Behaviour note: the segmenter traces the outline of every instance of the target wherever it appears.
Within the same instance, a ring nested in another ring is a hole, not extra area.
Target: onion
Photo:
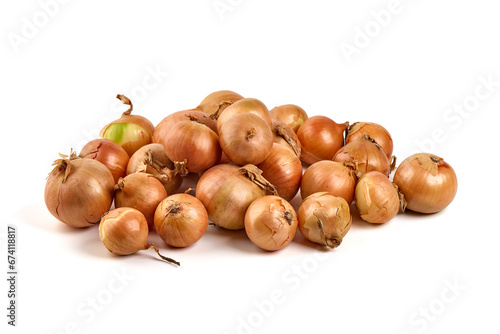
[[[213,115],[217,120],[217,128],[219,132],[221,130],[222,124],[233,116],[237,114],[246,113],[250,113],[255,114],[259,116],[265,120],[270,128],[272,125],[272,120],[269,111],[265,105],[259,100],[252,98],[245,98],[235,102],[228,107],[217,117],[217,115]]]
[[[151,139],[154,129],[154,125],[149,120],[144,117],[136,115],[131,115],[133,108],[132,102],[125,96],[118,94],[116,98],[120,99],[124,104],[131,106],[128,110],[124,112],[120,118],[110,123],[103,128],[100,133],[100,137],[111,140],[123,147],[130,157],[139,148],[147,144],[151,143]]]
[[[218,163],[221,157],[221,148],[219,144],[219,136],[206,125],[203,120],[191,115],[188,120],[178,122],[167,132],[163,139],[163,143],[166,155],[173,161],[176,166],[176,170],[184,177],[188,172],[197,173],[201,173]],[[184,165],[185,168],[179,168],[179,165]]]
[[[126,170],[129,159],[129,156],[123,148],[111,140],[105,139],[96,139],[87,143],[80,152],[79,157],[84,158],[93,159],[102,163],[110,170],[116,183],[120,177],[124,177],[126,174]]]
[[[380,125],[375,123],[363,122],[355,122],[348,128],[345,141],[346,144],[350,143],[360,138],[364,134],[368,135],[376,141],[382,148],[388,159],[391,159],[393,151],[393,142],[392,138],[390,134],[384,127]]]
[[[380,145],[378,145],[369,135],[363,135],[363,136],[339,149],[333,158],[333,161],[344,162],[353,162],[356,166],[356,173],[359,179],[361,177],[366,173],[372,171],[378,171],[388,177],[395,164],[395,158],[391,165],[391,163],[383,151]]]
[[[249,205],[255,200],[268,194],[277,195],[275,187],[262,177],[262,171],[253,165],[247,165],[243,167],[230,164],[222,164],[213,167],[206,171],[201,177],[198,182],[196,192],[196,196],[203,204],[207,210],[211,222],[220,227],[232,230],[244,229],[244,219],[245,213]]]
[[[153,248],[162,259],[173,264],[180,265],[180,263],[170,258],[164,256],[159,253],[159,249],[153,244],[147,243],[148,231],[148,224],[146,219],[140,211],[132,208],[123,207],[107,212],[102,218],[99,227],[99,236],[105,247],[111,252],[118,255],[129,255],[141,250],[145,250]]]
[[[296,233],[298,222],[296,213],[290,203],[278,196],[268,195],[255,200],[247,209],[244,222],[245,226],[245,230],[249,238],[254,244],[263,249],[269,251],[273,251],[281,249],[287,246],[293,239]]]
[[[113,176],[109,169],[102,163],[92,159],[86,159],[78,158],[72,150],[69,157],[60,153],[61,158],[53,162],[54,168],[49,175],[46,183],[44,197],[47,208],[55,218],[68,225],[74,227],[87,227],[99,222],[100,218],[105,212],[109,210],[113,200],[114,190],[114,181]]]
[[[297,132],[299,128],[308,117],[307,113],[305,112],[303,108],[293,104],[287,104],[285,105],[278,106],[270,110],[270,114],[272,119],[281,121],[289,127],[295,132]]]
[[[307,239],[315,243],[326,246],[328,248],[333,248],[338,247],[349,230],[352,222],[352,217],[350,213],[349,204],[341,197],[336,197],[324,192],[312,194],[303,201],[298,210],[298,226],[301,233]]]
[[[394,182],[399,188],[400,192],[404,195],[403,204],[403,212],[405,208],[420,213],[435,213],[440,211],[447,207],[453,200],[456,194],[458,185],[457,181],[457,177],[452,167],[441,158],[435,155],[427,153],[419,153],[411,156],[404,160],[397,169],[394,175]]]
[[[282,122],[277,120],[272,120],[272,128],[271,128],[273,135],[273,141],[290,149],[300,158],[301,152],[301,144],[295,132],[288,126]]]
[[[175,194],[164,199],[158,206],[154,215],[154,224],[158,234],[166,244],[176,247],[184,247],[189,246],[195,243],[204,235],[209,223],[207,211],[201,202],[196,198],[188,194]]]
[[[239,100],[244,98],[239,94],[229,90],[220,90],[222,91],[217,91],[210,94],[206,97],[203,100],[200,104],[196,109],[198,109],[210,115],[215,114],[219,114],[223,112],[226,107]]]
[[[347,162],[337,162],[329,160],[323,160],[310,165],[305,171],[302,177],[301,186],[301,195],[303,199],[317,192],[326,192],[334,196],[341,197],[345,199],[348,204],[351,204],[354,198],[355,187],[357,180],[354,170],[354,164]]]
[[[175,167],[174,164],[167,156],[162,145],[156,143],[152,143],[142,147],[131,156],[127,168],[127,174],[131,174],[137,172],[143,172],[151,174],[159,180],[163,185],[168,195],[174,194],[180,187],[183,181],[181,175],[175,171]]]
[[[372,171],[367,173],[361,178],[356,186],[355,192],[356,206],[362,219],[371,223],[383,223],[387,222],[398,214],[400,202],[396,186],[382,173],[376,171]]]
[[[252,164],[258,164],[265,160],[270,153],[273,143],[273,136],[270,128],[266,122],[260,117],[254,114],[248,113],[235,115],[225,122],[222,126],[219,132],[219,141],[222,149],[229,159],[241,165]]]
[[[286,148],[285,146],[274,143],[268,157],[260,164],[257,167],[262,170],[262,176],[272,184],[274,185],[280,197],[281,197],[288,201],[292,200],[298,192],[302,176],[302,165],[300,160],[291,150]]]
[[[309,165],[321,160],[331,160],[336,152],[344,145],[344,132],[347,128],[349,123],[338,124],[326,116],[314,116],[305,120],[303,124],[300,127],[297,133],[298,138],[302,145],[301,156],[301,160]]]
[[[152,175],[150,174],[138,172],[138,173],[129,174],[124,178],[120,178],[118,182],[115,186],[115,207],[130,207],[139,210],[146,218],[150,229],[152,229],[154,225],[154,214],[158,205],[163,199],[167,197],[167,193],[161,182]]]
[[[205,125],[206,125],[215,132],[217,133],[217,122],[209,117],[210,115],[206,113],[196,109],[191,109],[187,110],[184,110],[172,113],[164,118],[160,122],[155,128],[152,138],[152,142],[161,144],[165,147],[165,137],[176,123],[189,120],[193,117],[203,121]]]

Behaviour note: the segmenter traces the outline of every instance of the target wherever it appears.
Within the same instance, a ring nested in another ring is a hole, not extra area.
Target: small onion
[[[146,218],[150,229],[152,229],[154,225],[154,214],[157,207],[160,202],[168,196],[162,183],[150,174],[138,172],[127,175],[125,178],[120,178],[118,182],[115,186],[115,207],[130,207],[139,210]]]
[[[351,204],[354,198],[355,187],[357,180],[355,173],[353,164],[348,162],[337,162],[329,160],[323,160],[310,165],[305,171],[302,177],[301,186],[301,195],[303,199],[317,192],[326,192],[334,196],[341,197],[345,199],[348,204]]]
[[[293,239],[296,233],[298,222],[295,211],[289,202],[278,196],[268,195],[255,200],[248,208],[246,212],[244,221],[246,234],[253,243],[264,250],[273,251],[281,249],[287,246]]]
[[[301,144],[295,132],[288,126],[284,123],[278,120],[272,120],[272,128],[271,128],[273,135],[273,142],[282,145],[291,150],[300,158],[301,152]]]
[[[301,160],[309,165],[321,160],[331,160],[336,152],[344,145],[344,132],[347,128],[349,123],[338,124],[326,116],[314,116],[305,120],[298,130],[297,135],[302,146],[301,153]]]
[[[405,208],[420,213],[435,213],[440,211],[447,207],[453,200],[456,194],[458,185],[457,177],[452,167],[441,158],[435,155],[427,153],[418,153],[409,157],[402,162],[397,169],[394,175],[394,182],[398,187],[400,192],[404,195],[403,206],[403,212]]]
[[[159,203],[154,215],[154,224],[158,234],[166,244],[175,247],[186,247],[195,243],[204,235],[209,223],[207,211],[201,202],[196,198],[188,194],[176,194],[166,198]]]
[[[331,248],[338,247],[349,230],[351,225],[352,219],[350,212],[349,204],[341,197],[337,197],[323,192],[315,193],[306,198],[301,204],[298,211],[298,226],[301,233],[307,239],[315,243]]]
[[[270,110],[270,114],[272,119],[281,121],[289,127],[295,132],[297,132],[299,128],[308,117],[308,116],[304,109],[296,105],[292,104],[286,104],[284,105],[278,106]]]
[[[229,90],[220,90],[222,91],[217,91],[210,94],[204,98],[200,104],[196,109],[198,109],[210,115],[215,114],[219,114],[223,112],[226,107],[239,100],[244,98],[239,94]]]
[[[99,222],[101,216],[108,211],[113,201],[114,189],[114,181],[113,176],[109,169],[102,163],[92,159],[86,159],[78,158],[74,152],[71,152],[69,157],[61,154],[61,158],[53,162],[54,168],[49,175],[46,183],[44,197],[47,208],[55,218],[68,225],[74,227],[87,227]]]
[[[87,143],[80,152],[79,157],[84,158],[93,159],[102,163],[110,170],[116,183],[120,177],[124,177],[126,174],[126,170],[129,159],[128,153],[120,146],[111,140],[105,139],[96,139]]]
[[[370,223],[383,223],[387,222],[398,214],[400,203],[398,192],[396,186],[382,173],[376,171],[372,171],[367,173],[359,180],[355,190],[355,194],[356,206],[362,219]]]
[[[390,134],[384,127],[380,125],[375,123],[365,122],[356,122],[348,127],[345,142],[346,144],[350,143],[360,138],[364,134],[368,135],[376,141],[382,148],[388,159],[391,159],[393,151],[393,142],[392,138]]]
[[[243,229],[245,213],[249,205],[255,200],[268,194],[277,194],[275,187],[262,177],[262,171],[253,165],[247,165],[243,167],[230,164],[221,164],[213,167],[206,171],[201,177],[198,182],[196,190],[196,196],[203,204],[207,210],[211,222],[220,227],[232,230]]]
[[[151,174],[159,180],[163,185],[168,195],[174,194],[180,187],[183,181],[181,175],[175,171],[175,167],[174,164],[167,156],[162,145],[156,143],[152,143],[142,147],[131,156],[127,168],[127,174],[131,174],[137,172],[143,172]]]
[[[356,171],[358,178],[362,177],[365,173],[372,171],[378,171],[389,177],[390,173],[393,168],[393,166],[383,151],[380,145],[378,145],[369,135],[364,135],[354,141],[340,148],[333,158],[333,161],[342,162],[353,162],[356,166]]]
[[[264,103],[257,99],[253,98],[245,98],[235,102],[226,108],[217,118],[217,128],[219,132],[224,123],[233,116],[237,114],[246,113],[250,113],[255,114],[259,116],[265,120],[270,128],[272,125],[272,120],[268,110]]]
[[[219,132],[219,140],[221,148],[229,159],[241,165],[252,164],[258,164],[265,160],[270,153],[273,143],[273,136],[270,128],[264,119],[254,114],[246,113],[235,115],[226,121],[222,126]]]
[[[164,256],[159,253],[159,249],[153,244],[147,243],[148,233],[148,224],[146,219],[140,211],[132,208],[124,207],[112,210],[105,214],[101,219],[99,227],[99,235],[102,242],[107,249],[111,252],[118,255],[129,255],[141,250],[145,250],[153,248],[162,259],[173,264],[180,265],[180,263],[170,258]]]
[[[110,123],[103,128],[100,133],[100,137],[111,140],[123,147],[130,157],[138,148],[150,143],[154,130],[154,126],[146,117],[135,115],[131,115],[133,108],[132,102],[125,96],[118,94],[117,98],[125,104],[131,106],[128,110],[124,112],[120,118]]]
[[[302,175],[302,165],[300,160],[291,150],[286,148],[285,146],[274,143],[268,157],[260,164],[256,166],[262,170],[262,176],[272,184],[274,185],[280,197],[288,201],[292,200],[297,193],[300,186]]]

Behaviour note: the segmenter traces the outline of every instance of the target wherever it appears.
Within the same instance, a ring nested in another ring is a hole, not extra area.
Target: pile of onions
[[[243,99],[243,96],[235,92],[228,90],[220,90],[212,93],[205,97],[196,109],[198,109],[210,115],[214,114],[218,115],[223,112],[225,108],[237,101]]]
[[[126,171],[129,160],[129,155],[123,148],[111,140],[105,139],[96,139],[87,143],[80,152],[79,157],[84,158],[93,159],[102,163],[110,170],[116,183],[120,177],[124,177],[126,175]]]
[[[403,204],[403,210],[406,208],[413,211],[421,213],[435,213],[440,211],[447,207],[453,200],[456,194],[458,186],[456,174],[451,166],[441,158],[435,155],[426,153],[419,153],[411,156],[404,160],[398,167],[394,175],[394,182],[398,187],[400,192],[404,195]]]
[[[203,204],[207,210],[210,221],[214,224],[225,229],[238,230],[244,228],[244,219],[247,208],[253,201],[268,194],[277,195],[276,189],[262,175],[262,171],[253,165],[247,165],[243,167],[231,164],[220,164],[209,169],[202,175],[198,182],[196,190],[196,196]]]
[[[273,134],[273,142],[282,145],[291,150],[300,158],[301,154],[301,144],[295,132],[288,126],[284,123],[280,121],[276,120],[272,120],[272,125],[271,129]]]
[[[365,122],[355,122],[348,128],[345,140],[346,144],[350,143],[358,139],[364,135],[364,134],[368,135],[378,143],[382,148],[388,159],[391,159],[393,151],[393,142],[392,138],[390,134],[384,127],[380,125],[375,123]]]
[[[275,187],[279,196],[288,201],[292,200],[297,193],[300,186],[302,175],[302,165],[300,159],[289,149],[282,145],[274,143],[268,157],[261,163],[257,167],[262,170],[262,176]]]
[[[263,102],[257,99],[253,98],[245,98],[235,102],[226,108],[217,118],[217,128],[219,132],[223,124],[233,116],[237,114],[248,113],[255,114],[259,116],[265,120],[270,128],[272,125],[272,120],[269,111]]]
[[[154,126],[146,117],[135,115],[131,115],[133,108],[132,102],[128,98],[123,95],[118,94],[117,97],[123,103],[130,106],[128,110],[124,112],[120,118],[103,127],[100,133],[100,137],[114,141],[116,143],[125,149],[130,157],[136,150],[145,145],[151,143],[151,139],[154,131]]]
[[[390,173],[393,168],[393,166],[383,151],[380,145],[378,145],[369,135],[362,135],[361,137],[339,149],[333,158],[334,161],[341,162],[350,162],[356,164],[356,171],[358,178],[371,171],[377,171],[389,177]],[[396,162],[393,159],[393,164]]]
[[[317,192],[326,192],[334,196],[341,197],[349,204],[351,204],[354,198],[354,194],[357,180],[353,164],[349,162],[337,162],[329,160],[324,160],[315,163],[307,168],[302,177],[301,186],[301,197],[304,199]]]
[[[60,221],[70,226],[79,228],[90,226],[98,222],[103,214],[108,211],[112,203],[114,194],[114,181],[112,173],[105,165],[98,161],[91,159],[78,158],[72,150],[70,156],[60,155],[61,159],[56,160],[53,164],[54,168],[49,175],[45,188],[44,197],[46,205],[51,214]]]
[[[289,127],[295,132],[297,132],[299,128],[304,122],[308,117],[308,116],[304,109],[296,105],[292,104],[287,104],[278,106],[270,110],[270,114],[272,119],[281,121]]]
[[[305,120],[298,130],[297,135],[302,146],[301,153],[301,160],[309,165],[321,160],[331,160],[336,152],[344,145],[344,132],[348,127],[349,123],[338,124],[326,116],[314,116]]]

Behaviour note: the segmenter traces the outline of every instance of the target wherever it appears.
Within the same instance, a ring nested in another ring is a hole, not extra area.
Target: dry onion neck
[[[221,101],[218,106],[217,110],[212,114],[210,115],[210,119],[214,120],[218,120],[219,117],[223,110],[222,107],[225,106],[227,107],[233,104],[235,102],[233,101]]]
[[[278,124],[274,128],[278,136],[282,137],[290,146],[294,152],[297,156],[298,157],[300,157],[301,151],[301,150],[298,146],[295,139],[290,136],[286,131],[286,129],[282,126]]]
[[[72,148],[69,155],[70,156],[59,153],[60,159],[55,160],[52,165],[55,166],[49,175],[55,175],[64,171],[64,176],[62,182],[64,183],[66,180],[71,170],[71,161],[77,159],[76,151],[75,153]]]
[[[174,161],[174,176],[178,174],[179,174],[183,177],[187,176],[189,174],[189,170],[187,168],[187,159],[184,159],[184,161]]]
[[[146,249],[148,249],[152,248],[155,250],[159,257],[168,262],[174,264],[178,266],[180,266],[180,262],[177,261],[171,258],[163,256],[164,255],[160,254],[159,250],[155,245],[150,243],[146,245]]]
[[[250,164],[247,164],[239,169],[242,173],[246,175],[250,180],[251,181],[263,189],[267,192],[273,195],[278,196],[278,193],[275,187],[268,181],[262,176],[262,170],[261,170],[254,165]]]
[[[290,227],[292,224],[293,219],[294,221],[294,216],[291,211],[285,211],[284,216],[284,217]]]
[[[129,109],[124,112],[123,115],[130,115],[133,109],[133,105],[130,99],[125,96],[121,94],[117,94],[116,98],[120,100],[123,104],[128,105],[129,105]]]
[[[375,139],[374,139],[370,136],[366,134],[363,134],[362,137],[363,139],[371,142],[376,145],[379,150],[383,150],[381,145],[377,143]]]

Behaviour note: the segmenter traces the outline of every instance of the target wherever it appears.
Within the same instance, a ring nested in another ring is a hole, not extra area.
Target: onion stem
[[[171,258],[167,257],[164,256],[160,254],[159,249],[153,244],[147,244],[146,246],[146,250],[147,249],[153,248],[155,250],[159,257],[166,261],[170,263],[177,264],[175,265],[180,266],[180,262],[177,261]]]

